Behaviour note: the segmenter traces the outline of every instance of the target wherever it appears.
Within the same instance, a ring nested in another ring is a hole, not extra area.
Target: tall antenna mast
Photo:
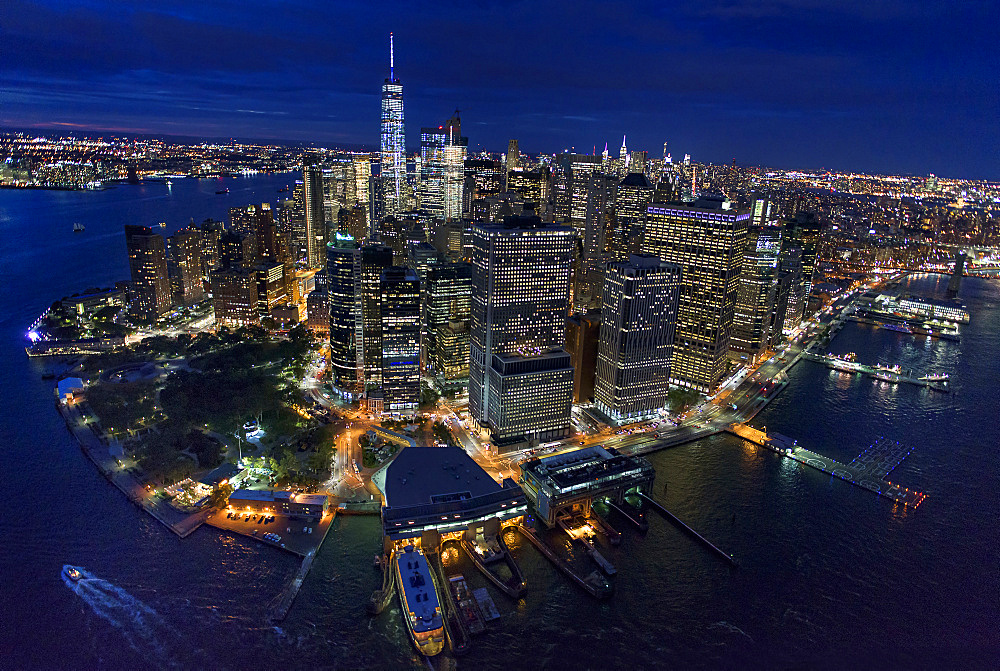
[[[394,53],[393,34],[394,33],[390,32],[390,81],[394,81]]]

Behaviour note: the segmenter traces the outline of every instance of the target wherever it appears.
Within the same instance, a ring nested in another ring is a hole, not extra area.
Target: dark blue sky
[[[697,160],[803,168],[830,168],[1000,179],[999,2],[902,0],[833,1],[807,0],[708,0],[645,2],[466,1],[437,3],[376,1],[264,2],[258,0],[127,2],[4,0],[0,20],[0,126],[87,129],[220,137],[233,136],[377,145],[380,86],[387,70],[388,31],[396,32],[397,74],[404,84],[408,146],[417,146],[420,126],[440,124],[458,107],[472,149],[504,150],[508,137],[518,137],[525,152],[554,152],[569,147],[588,152],[607,141],[614,154],[627,132],[630,147],[659,155],[665,139],[676,158],[687,152]]]

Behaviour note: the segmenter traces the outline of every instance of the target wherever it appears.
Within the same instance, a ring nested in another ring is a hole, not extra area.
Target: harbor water
[[[718,436],[654,454],[654,498],[740,562],[735,570],[656,514],[645,537],[623,527],[621,545],[601,551],[618,570],[613,598],[598,603],[573,585],[516,533],[506,537],[529,585],[524,598],[516,603],[495,589],[455,550],[444,553],[449,570],[463,572],[473,589],[487,587],[502,614],[458,661],[445,654],[433,661],[436,668],[783,667],[995,668],[1000,662],[1000,610],[997,605],[1000,487],[1000,358],[1000,280],[966,278],[960,296],[973,317],[958,342],[930,340],[849,322],[827,349],[924,373],[949,372],[952,394],[833,371],[805,360],[791,371],[789,385],[752,424],[792,437],[810,449],[847,463],[882,435],[916,448],[892,473],[893,481],[928,494],[918,510],[902,509],[871,493],[730,436]],[[0,190],[0,358],[4,391],[2,404],[4,512],[0,519],[3,619],[0,635],[0,668],[304,668],[427,668],[410,643],[395,600],[375,619],[364,608],[379,579],[371,560],[380,545],[378,517],[338,516],[287,619],[277,627],[265,621],[270,607],[299,564],[290,554],[204,527],[182,541],[128,501],[87,461],[53,409],[52,381],[40,379],[56,362],[24,356],[24,330],[52,300],[128,277],[123,225],[164,223],[167,235],[192,219],[226,219],[228,207],[276,200],[295,175],[266,175],[218,180],[180,180],[90,192]],[[948,278],[925,274],[908,279],[909,292],[943,297]],[[85,572],[77,584],[60,575],[67,563]],[[73,234],[74,222],[84,223],[86,232]]]

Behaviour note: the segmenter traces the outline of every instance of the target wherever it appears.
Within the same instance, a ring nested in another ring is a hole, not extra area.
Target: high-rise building
[[[382,216],[393,216],[406,209],[401,205],[405,194],[406,176],[403,89],[399,79],[394,75],[394,53],[393,36],[390,32],[390,71],[382,86],[381,121],[381,177],[383,192],[383,207]]]
[[[307,264],[311,267],[321,266],[325,261],[324,254],[327,235],[325,200],[323,185],[323,170],[317,163],[303,165],[303,186],[306,257]],[[303,162],[318,159],[306,157]]]
[[[778,293],[779,259],[782,241],[782,227],[772,225],[760,226],[753,225],[748,229],[746,245],[735,306],[731,348],[753,359],[768,349],[772,341],[771,324]]]
[[[637,253],[641,244],[647,207],[652,200],[653,187],[646,175],[642,173],[630,173],[619,182],[615,201],[614,228],[611,234],[610,246],[612,258],[619,261],[627,260],[630,254]]]
[[[207,277],[210,272],[221,267],[220,248],[220,238],[225,229],[224,223],[210,219],[206,219],[198,227],[201,237],[201,252],[203,267],[202,274]]]
[[[269,261],[284,262],[287,256],[287,243],[274,218],[270,203],[263,203],[259,205],[252,204],[244,207],[230,208],[230,230],[243,235],[251,235],[256,238],[259,256]]]
[[[448,380],[468,377],[469,359],[469,326],[472,286],[472,267],[466,263],[436,263],[428,269],[425,294],[426,298],[426,340],[427,362],[438,375]]]
[[[527,203],[534,203],[537,214],[547,221],[551,213],[548,209],[548,204],[551,189],[549,169],[530,171],[517,169],[507,175],[507,190],[520,194]]]
[[[236,266],[213,271],[210,275],[216,326],[238,327],[260,324],[258,281],[257,270]]]
[[[628,261],[609,263],[606,273],[594,395],[597,408],[617,424],[635,421],[654,415],[666,405],[669,386],[672,351],[682,276],[679,265],[665,262],[654,256],[632,255]]]
[[[225,231],[219,237],[219,257],[222,267],[244,266],[249,267],[255,265],[259,260],[257,241],[256,236],[252,234],[240,233],[233,231]]]
[[[457,110],[455,115],[438,128],[421,128],[421,167],[419,191],[421,198],[421,208],[433,217],[448,220],[460,218],[462,213],[462,196],[465,179],[465,162],[468,140],[461,136],[461,122]]]
[[[589,403],[594,395],[597,355],[601,321],[601,313],[590,313],[583,315],[578,314],[568,317],[566,325],[566,349],[571,357],[571,364],[574,370],[573,401],[577,403]]]
[[[682,267],[681,286],[676,331],[670,376],[672,383],[707,393],[716,388],[726,373],[740,271],[750,213],[734,210],[723,198],[704,197],[691,204],[669,204],[651,203],[647,209],[647,223],[641,251]]]
[[[510,139],[505,159],[505,173],[508,174],[519,167],[519,144],[517,139]]]
[[[393,266],[393,250],[388,245],[368,244],[360,247],[360,263],[359,270],[360,284],[358,294],[361,318],[361,340],[359,369],[363,370],[365,390],[379,387],[381,383],[382,357],[381,288],[380,282],[383,269]]]
[[[573,370],[569,353],[562,349],[553,349],[536,354],[525,356],[517,353],[493,355],[488,374],[489,381],[487,398],[488,418],[492,441],[500,453],[544,441],[565,438],[570,432],[569,424],[572,404]]]
[[[503,163],[499,161],[486,159],[469,159],[464,162],[465,184],[462,198],[470,205],[462,208],[465,213],[471,212],[471,204],[474,200],[499,195],[504,191],[504,174]]]
[[[413,269],[395,266],[383,270],[380,279],[380,307],[382,356],[381,387],[385,412],[414,413],[419,405],[420,392],[420,281]]]
[[[149,227],[136,225],[125,225],[125,234],[131,279],[130,286],[130,312],[138,318],[151,322],[170,311],[172,304],[164,238]]]
[[[358,396],[362,390],[358,364],[358,326],[361,306],[358,297],[360,286],[360,252],[357,244],[351,236],[339,232],[327,246],[327,284],[326,291],[329,308],[330,356],[331,377],[334,390],[346,397],[352,399]]]
[[[191,305],[199,302],[204,299],[203,264],[201,250],[201,232],[194,228],[186,228],[179,231],[168,239],[169,257],[168,269],[175,302],[184,305]]]
[[[255,267],[257,275],[258,307],[258,312],[261,317],[270,316],[273,309],[287,303],[288,297],[286,290],[287,285],[285,281],[283,264],[269,261],[260,264]]]
[[[539,217],[510,217],[501,224],[475,224],[470,231],[473,274],[472,282],[469,405],[471,415],[480,426],[488,427],[499,447],[508,448],[520,443],[568,434],[570,397],[572,393],[572,369],[564,352],[569,378],[564,390],[561,383],[550,387],[529,385],[520,388],[516,396],[505,397],[504,391],[513,387],[491,388],[494,376],[491,370],[498,366],[500,376],[540,373],[561,379],[562,360],[551,352],[564,344],[574,232],[570,227],[543,224]],[[553,395],[560,412],[542,417],[533,415],[532,423],[526,424],[509,412],[506,403],[552,408],[547,395]],[[501,359],[499,355],[517,355],[524,359],[541,358],[536,364],[529,361],[514,362]]]

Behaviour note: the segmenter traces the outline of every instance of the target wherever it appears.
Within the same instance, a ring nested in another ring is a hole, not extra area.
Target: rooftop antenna
[[[390,32],[390,81],[394,81],[394,53],[393,34],[394,33]]]

